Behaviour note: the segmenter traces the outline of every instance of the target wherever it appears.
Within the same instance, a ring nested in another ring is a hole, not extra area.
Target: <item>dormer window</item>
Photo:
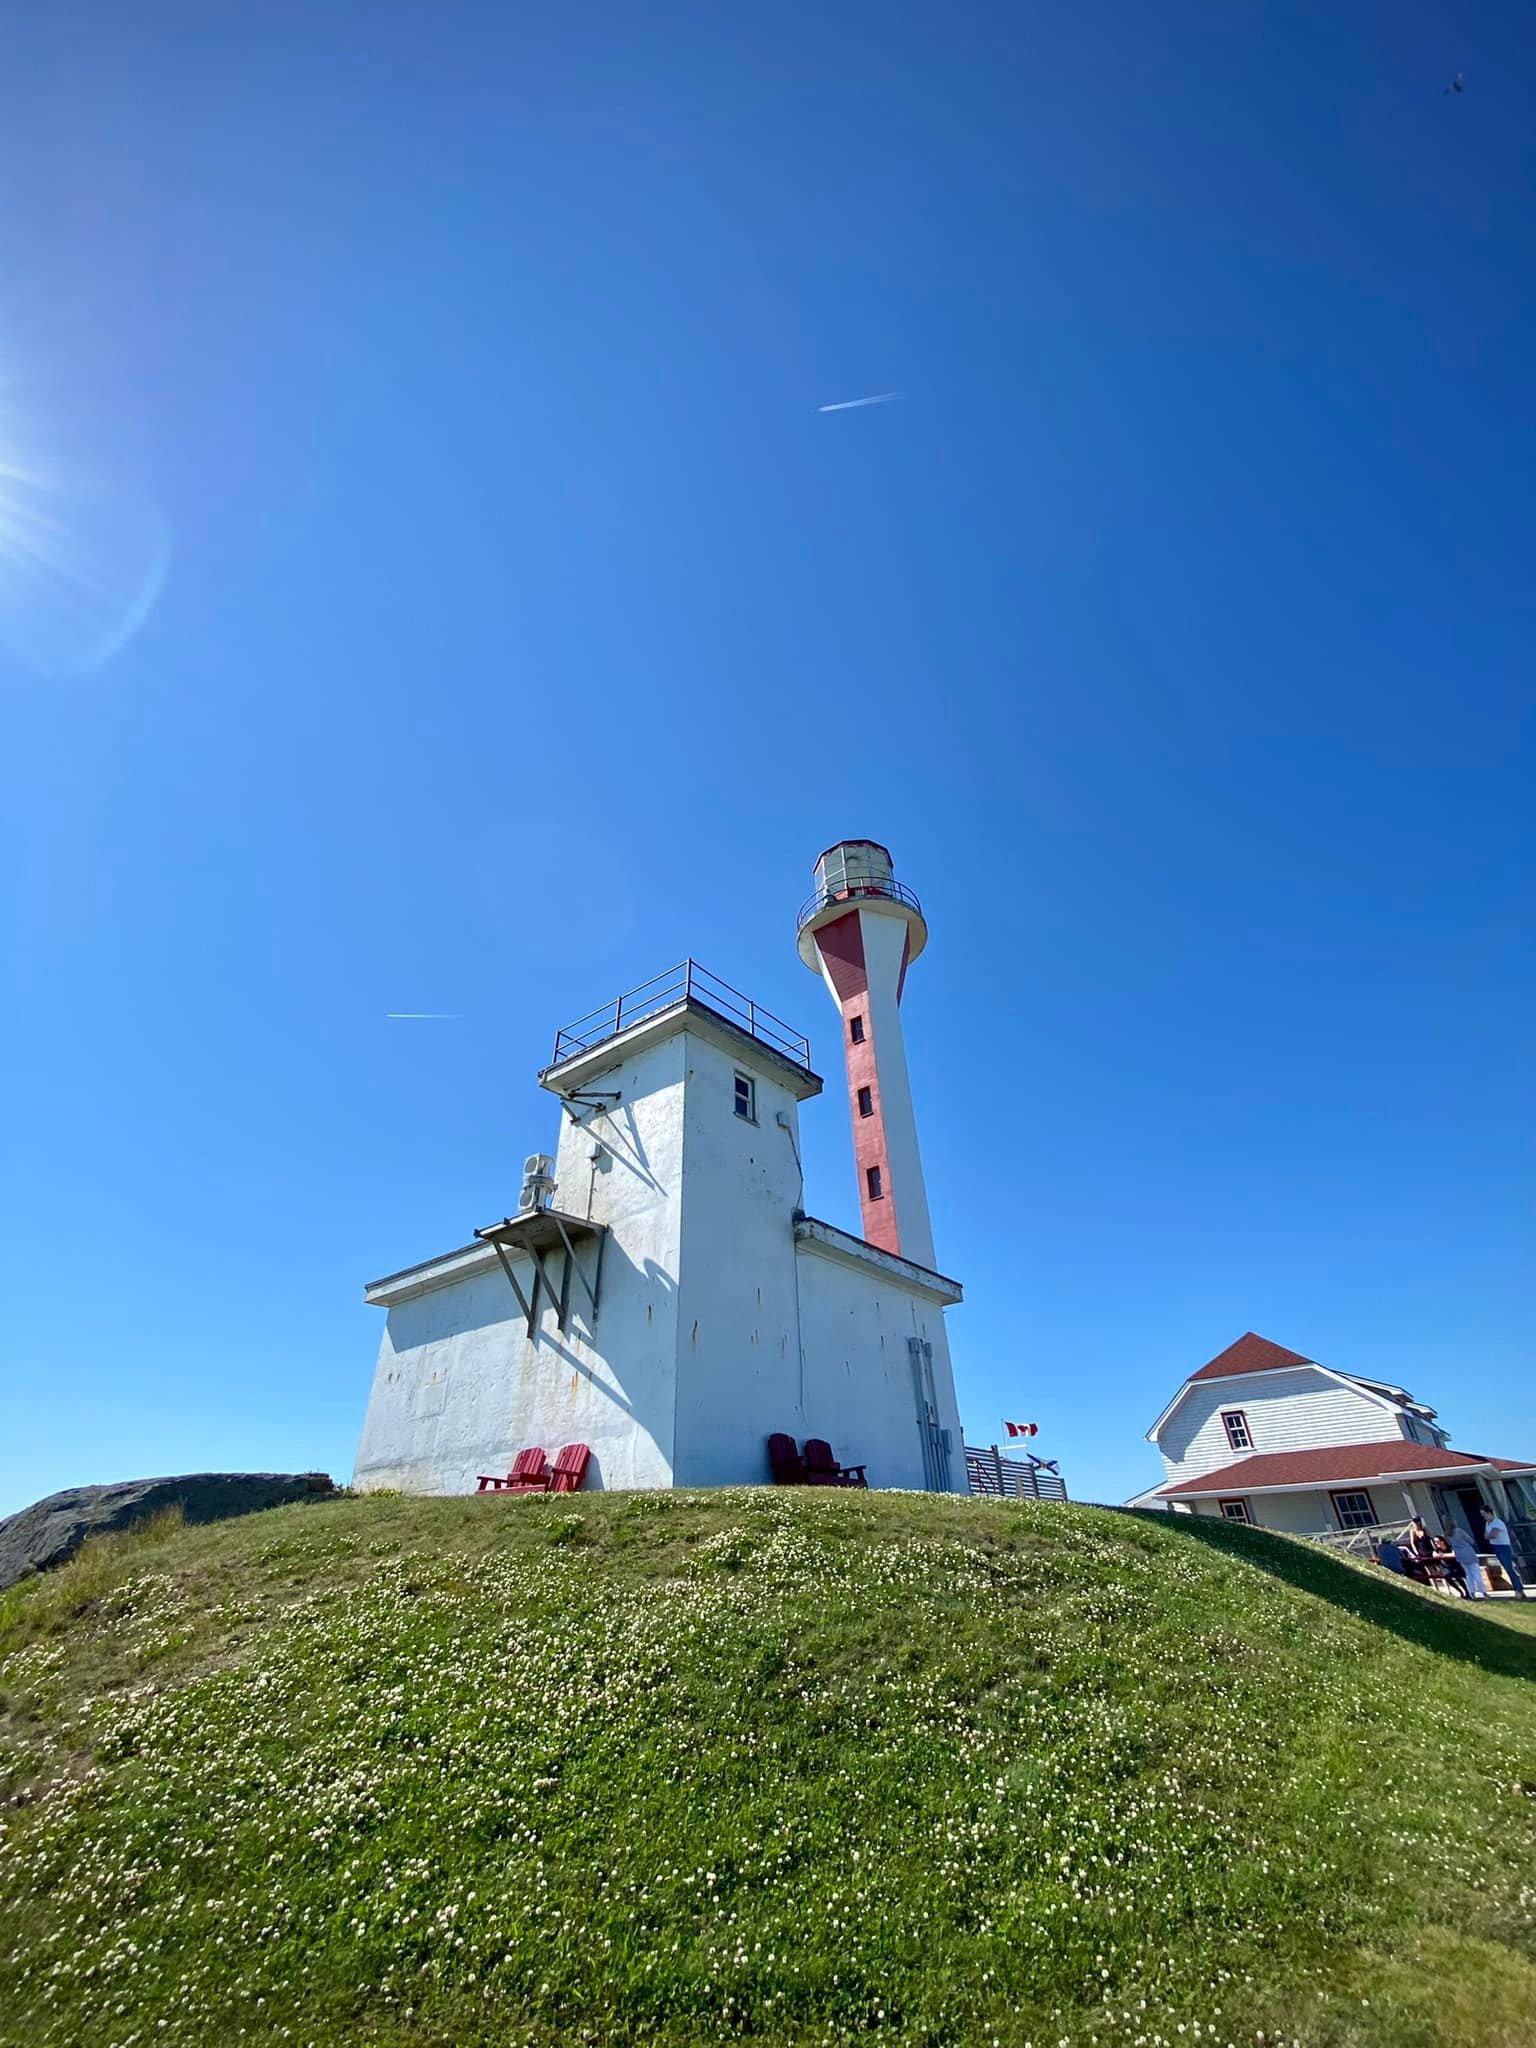
[[[1245,1412],[1240,1410],[1232,1410],[1221,1413],[1230,1449],[1237,1451],[1252,1450],[1252,1439]]]

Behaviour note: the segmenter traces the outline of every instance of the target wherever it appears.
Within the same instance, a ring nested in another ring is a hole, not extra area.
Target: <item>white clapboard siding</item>
[[[1399,1410],[1346,1385],[1311,1366],[1294,1370],[1197,1384],[1188,1393],[1160,1433],[1159,1445],[1170,1480],[1199,1476],[1250,1455],[1392,1439],[1404,1435]],[[1252,1450],[1233,1450],[1220,1417],[1228,1409],[1241,1409],[1246,1417]]]

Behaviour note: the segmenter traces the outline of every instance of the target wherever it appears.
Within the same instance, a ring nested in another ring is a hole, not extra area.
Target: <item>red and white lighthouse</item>
[[[875,841],[851,839],[826,850],[815,864],[815,892],[800,912],[798,947],[803,963],[821,975],[841,1015],[864,1235],[875,1246],[933,1270],[935,1258],[899,1009],[907,968],[927,943],[927,927],[917,897],[895,879],[889,850]]]

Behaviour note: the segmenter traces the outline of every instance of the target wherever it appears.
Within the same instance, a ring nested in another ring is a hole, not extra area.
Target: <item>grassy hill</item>
[[[1536,2038],[1536,1644],[1517,1611],[1471,1612],[1262,1532],[1076,1507],[764,1490],[540,1500],[352,1499],[105,1542],[0,1605],[0,2042],[33,2044],[487,2044],[711,2040],[1021,2044],[1371,2044],[1522,2048]]]

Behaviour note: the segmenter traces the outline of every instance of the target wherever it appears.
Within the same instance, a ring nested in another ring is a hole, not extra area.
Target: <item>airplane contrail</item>
[[[902,391],[892,391],[858,398],[852,400],[825,404],[818,407],[819,412],[828,413],[882,404],[904,398],[907,394]]]
[[[461,1013],[386,1013],[386,1021],[439,1021],[456,1020]]]

